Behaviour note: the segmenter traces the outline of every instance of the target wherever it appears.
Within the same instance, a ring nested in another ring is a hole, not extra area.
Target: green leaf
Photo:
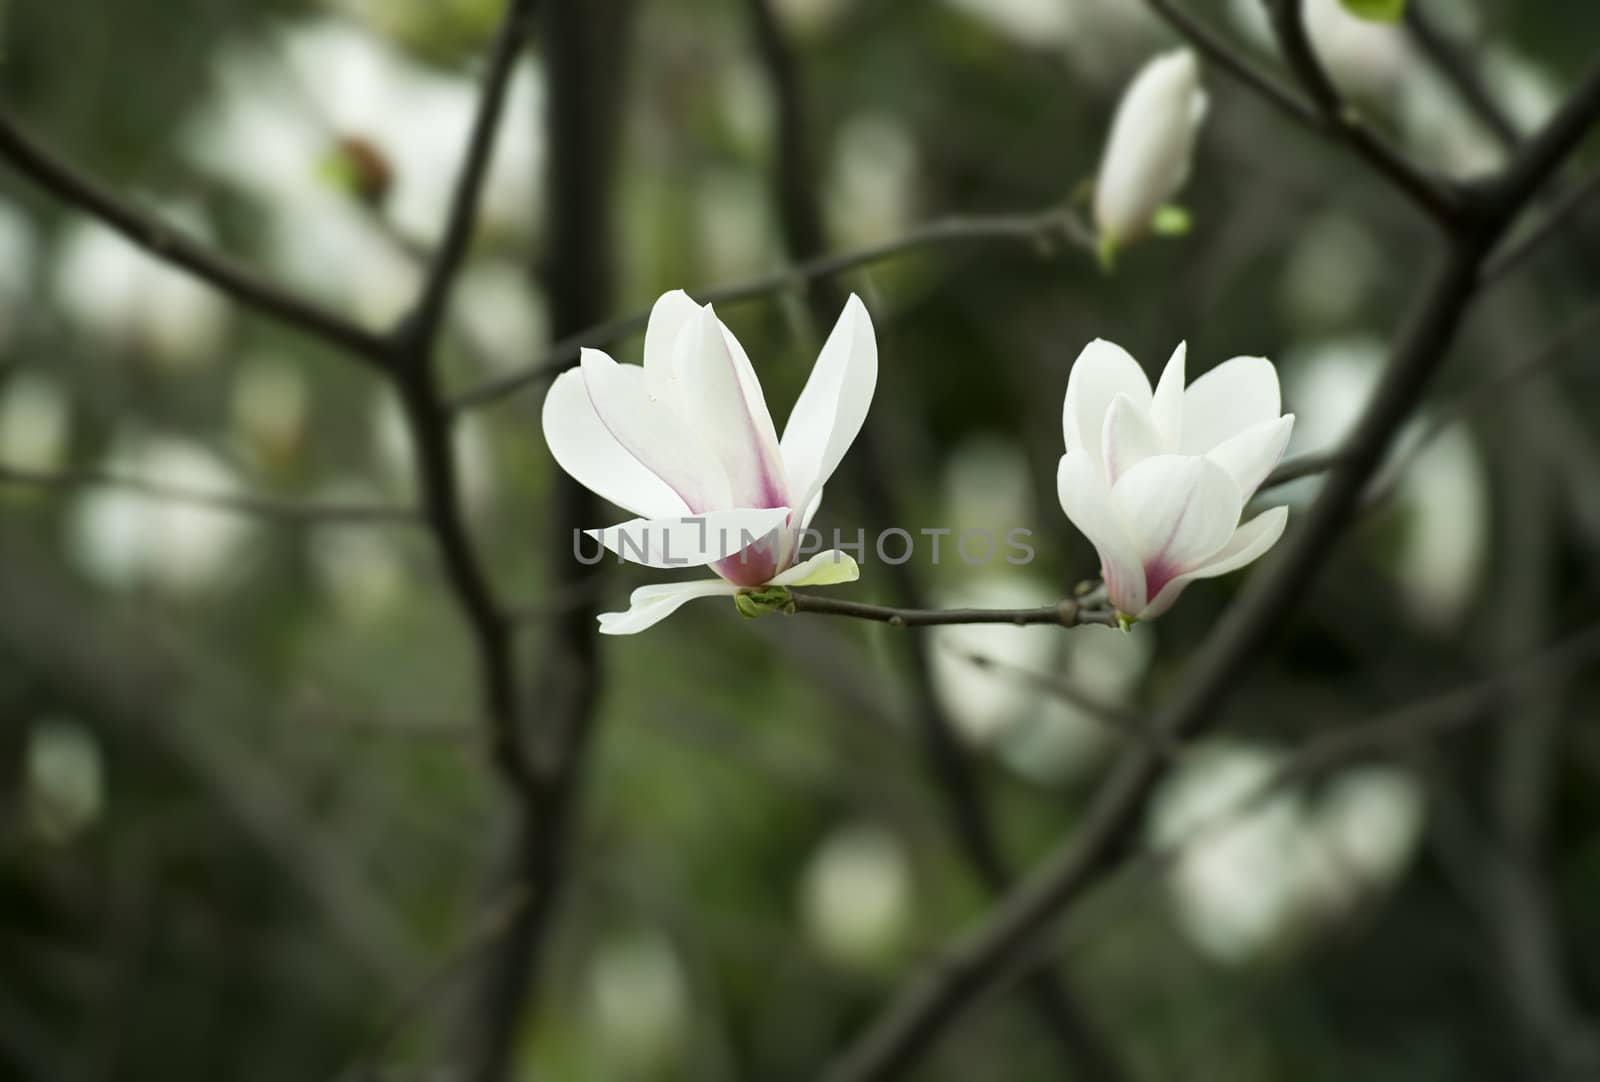
[[[1341,0],[1344,8],[1354,16],[1370,21],[1388,23],[1397,23],[1403,18],[1406,6],[1406,0]]]
[[[735,605],[741,615],[747,618],[755,618],[773,612],[787,610],[791,602],[789,590],[782,586],[764,586],[739,590],[734,596]]]
[[[1151,222],[1151,230],[1156,235],[1166,237],[1180,237],[1190,232],[1193,224],[1192,217],[1187,209],[1175,204],[1166,204],[1159,208]]]

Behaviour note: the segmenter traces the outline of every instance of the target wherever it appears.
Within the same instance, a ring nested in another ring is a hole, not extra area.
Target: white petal
[[[630,608],[624,612],[601,613],[598,617],[600,633],[610,635],[632,634],[645,630],[669,616],[689,600],[709,596],[732,596],[739,588],[721,579],[711,579],[688,582],[652,585],[639,588],[633,591],[629,598]]]
[[[1137,409],[1127,395],[1120,393],[1113,400],[1104,428],[1102,455],[1107,483],[1114,485],[1121,476],[1138,463],[1164,452],[1161,437],[1154,426],[1148,412]]]
[[[697,431],[722,465],[729,481],[731,502],[741,507],[770,507],[788,503],[787,481],[776,434],[756,374],[743,349],[707,304],[685,323],[673,350],[676,390],[681,396],[680,415]]]
[[[644,338],[643,363],[651,392],[659,397],[666,397],[676,407],[678,403],[675,392],[669,390],[676,375],[675,368],[674,348],[684,327],[701,309],[683,290],[673,290],[662,295],[652,308]]]
[[[620,365],[599,350],[584,349],[581,356],[584,381],[595,411],[605,426],[628,452],[675,491],[693,513],[729,508],[731,501],[726,473],[695,431],[687,426],[665,401],[650,395],[645,385],[646,375],[640,366]]]
[[[1186,376],[1186,342],[1179,342],[1164,369],[1154,393],[1151,409],[1151,420],[1160,435],[1165,453],[1177,453],[1181,443],[1184,395]]]
[[[1097,177],[1094,201],[1096,228],[1102,238],[1114,244],[1131,240],[1143,233],[1157,210],[1180,188],[1188,176],[1198,125],[1204,114],[1204,97],[1198,86],[1199,68],[1193,53],[1185,49],[1161,55],[1145,65],[1130,84],[1117,106]]]
[[[1205,454],[1206,458],[1226,468],[1237,484],[1244,500],[1247,501],[1281,459],[1289,441],[1295,415],[1290,414],[1278,419],[1263,422],[1253,426],[1223,442]]]
[[[824,488],[818,487],[809,503],[804,510],[800,524],[801,529],[809,527],[810,523],[819,509],[823,498]]]
[[[1133,613],[1143,608],[1146,601],[1145,579],[1138,552],[1122,521],[1112,506],[1110,493],[1099,467],[1082,451],[1073,451],[1063,456],[1058,467],[1058,497],[1067,516],[1094,546],[1101,561],[1101,569],[1111,601],[1123,612]]]
[[[808,507],[813,495],[829,479],[862,427],[875,390],[878,367],[877,345],[870,317],[860,298],[852,294],[823,347],[809,379],[792,411],[781,440],[781,454],[786,467],[794,506]]]
[[[1216,577],[1238,569],[1256,560],[1275,544],[1284,531],[1288,515],[1288,507],[1280,506],[1261,513],[1240,527],[1224,548],[1202,565],[1170,580],[1139,616],[1143,620],[1163,614],[1176,600],[1181,591],[1191,582],[1199,579]]]
[[[1125,394],[1138,409],[1148,412],[1153,398],[1148,379],[1135,360],[1121,347],[1102,339],[1096,339],[1086,346],[1075,361],[1070,372],[1064,404],[1063,421],[1065,443],[1068,452],[1086,451],[1097,468],[1103,467],[1103,434],[1110,407],[1117,394]]]
[[[587,535],[601,541],[606,548],[628,562],[659,568],[702,566],[737,554],[750,544],[786,526],[789,508],[739,509],[657,519],[638,518],[601,530],[586,530]]]
[[[849,554],[837,549],[822,552],[772,578],[769,584],[783,586],[814,586],[838,584],[856,581],[859,577],[859,570],[855,561]]]
[[[1192,455],[1203,454],[1250,427],[1277,418],[1282,410],[1277,372],[1269,360],[1259,357],[1235,357],[1206,372],[1191,384],[1185,393],[1180,453]]]
[[[542,425],[547,444],[560,467],[582,485],[620,507],[646,517],[666,517],[688,513],[689,508],[667,483],[660,479],[619,443],[595,412],[581,370],[574,367],[560,374],[552,384],[543,406]]]
[[[1242,503],[1237,485],[1224,468],[1201,457],[1171,455],[1150,458],[1128,471],[1111,491],[1111,503],[1125,524],[1138,551],[1147,577],[1165,582],[1168,577],[1187,571],[1213,555],[1227,543],[1238,523]]]

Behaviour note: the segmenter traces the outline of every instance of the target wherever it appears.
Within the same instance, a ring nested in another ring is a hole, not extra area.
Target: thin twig
[[[1447,32],[1436,24],[1423,3],[1411,2],[1406,5],[1405,26],[1421,51],[1452,85],[1467,107],[1506,150],[1514,150],[1521,142],[1521,134],[1511,116],[1493,94],[1473,60]]]
[[[1523,205],[1561,163],[1600,112],[1600,65],[1473,205],[1470,214],[1453,205],[1441,219],[1451,239],[1446,254],[1397,339],[1391,361],[1315,502],[1206,639],[1176,694],[1156,717],[1155,728],[1177,740],[1199,733],[1310,585],[1350,520],[1368,480],[1449,349],[1470,302],[1485,255]],[[904,1070],[1013,964],[1024,949],[1130,851],[1140,816],[1166,764],[1143,748],[1127,752],[1090,803],[1079,831],[1008,897],[938,965],[904,988],[855,1043],[823,1073],[827,1082],[879,1082]],[[1280,31],[1306,55],[1311,52],[1297,13],[1278,0]],[[1392,182],[1410,192],[1407,179],[1397,174]],[[1311,84],[1317,88],[1319,65],[1311,69]],[[1320,86],[1323,103],[1329,102],[1327,85]]]
[[[25,177],[66,203],[94,217],[158,259],[184,269],[234,299],[266,315],[341,348],[365,362],[382,367],[385,363],[386,345],[381,335],[259,276],[255,272],[202,245],[141,210],[54,156],[24,133],[13,118],[0,114],[0,155]]]
[[[1591,172],[1560,197],[1527,232],[1504,243],[1486,263],[1480,277],[1480,286],[1487,286],[1504,278],[1541,250],[1549,242],[1563,234],[1574,218],[1584,210],[1593,196],[1600,191],[1600,168]]]
[[[513,786],[528,787],[533,767],[523,743],[516,697],[516,677],[512,652],[515,623],[502,607],[471,539],[460,489],[453,417],[445,406],[432,361],[450,293],[467,252],[514,67],[524,44],[535,6],[533,0],[511,0],[495,41],[464,158],[458,172],[443,237],[428,266],[416,301],[397,323],[387,340],[389,367],[412,441],[424,517],[437,542],[444,573],[474,640],[486,716],[491,727],[494,763]]]
[[[808,299],[813,322],[820,328],[837,315],[845,299],[831,276],[847,267],[842,261],[816,260],[828,248],[801,64],[769,0],[748,0],[756,45],[769,82],[776,111],[777,143],[772,185],[785,242],[792,259],[809,261],[816,272]],[[905,645],[912,672],[913,718],[924,761],[955,845],[977,882],[996,896],[1010,888],[1015,874],[984,786],[935,690],[927,641],[915,636]],[[1080,1004],[1067,981],[1052,972],[1033,974],[1023,987],[1027,1003],[1055,1044],[1070,1075],[1102,1082],[1120,1082],[1130,1077],[1120,1052]],[[883,479],[892,475],[879,417],[865,424],[856,440],[857,476],[864,502],[891,521],[899,519],[897,495]],[[1008,220],[1001,234],[1030,238],[1063,237],[1085,243],[1087,234],[1068,211],[1047,212],[1033,220]],[[887,569],[896,592],[913,610],[920,609],[920,587],[912,568],[900,563]],[[905,610],[891,614],[906,623]]]
[[[849,617],[883,623],[897,628],[973,624],[1000,624],[1016,626],[1049,625],[1069,628],[1088,625],[1117,626],[1116,613],[1102,608],[1085,609],[1073,600],[1065,599],[1055,604],[1033,608],[1005,609],[958,608],[948,609],[910,609],[870,604],[819,595],[791,592],[789,609],[794,612]]]
[[[1320,113],[1291,89],[1261,70],[1220,35],[1173,0],[1146,0],[1147,6],[1167,23],[1216,66],[1291,118],[1317,132],[1326,134],[1326,125]]]
[[[1460,194],[1447,183],[1422,171],[1369,125],[1354,107],[1345,102],[1317,55],[1304,24],[1302,0],[1269,0],[1273,26],[1283,55],[1322,116],[1325,126],[1436,222],[1449,228],[1464,210]]]
[[[115,488],[159,500],[191,505],[230,514],[243,515],[291,526],[420,524],[422,518],[415,509],[385,505],[301,503],[264,496],[210,491],[91,469],[40,471],[0,465],[0,484],[54,490],[73,490],[86,487]]]
[[[1061,244],[1092,248],[1092,240],[1074,209],[1054,207],[1032,213],[953,216],[932,221],[890,240],[856,250],[801,260],[791,266],[741,282],[692,292],[702,304],[734,304],[801,287],[813,281],[881,262],[913,251],[938,246],[1008,241],[1046,245]],[[524,388],[554,377],[577,358],[582,348],[605,346],[645,328],[650,310],[643,309],[584,329],[555,342],[538,361],[509,374],[487,380],[452,397],[448,405],[456,412],[489,405]]]

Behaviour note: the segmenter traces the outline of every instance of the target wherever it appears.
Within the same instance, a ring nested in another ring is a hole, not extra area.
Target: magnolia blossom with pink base
[[[1110,601],[1126,619],[1150,619],[1167,611],[1190,582],[1239,569],[1265,553],[1282,536],[1288,508],[1274,507],[1241,524],[1243,507],[1281,459],[1292,429],[1293,415],[1281,415],[1279,383],[1272,362],[1260,357],[1236,357],[1217,366],[1185,389],[1185,344],[1177,347],[1154,390],[1139,364],[1119,346],[1097,339],[1083,350],[1070,372],[1063,417],[1066,452],[1058,467],[1058,494],[1067,516],[1096,546]]]
[[[852,558],[835,549],[796,565],[798,538],[819,507],[824,485],[859,432],[876,388],[877,350],[870,316],[853,294],[828,338],[779,439],[754,369],[742,346],[709,306],[699,306],[680,290],[659,298],[647,325],[642,366],[619,364],[600,350],[584,349],[580,365],[559,375],[546,397],[542,418],[546,440],[560,467],[587,488],[639,517],[606,529],[587,531],[623,559],[653,567],[710,566],[719,579],[648,586],[633,592],[629,611],[599,616],[602,633],[627,634],[646,629],[695,597],[732,594],[760,586],[817,585],[854,580],[859,573]]]

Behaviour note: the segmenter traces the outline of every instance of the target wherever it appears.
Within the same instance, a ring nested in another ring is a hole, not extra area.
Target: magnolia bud
[[[1128,87],[1115,113],[1095,188],[1094,215],[1102,251],[1106,253],[1146,233],[1160,208],[1186,183],[1196,135],[1207,106],[1207,98],[1199,83],[1199,65],[1193,53],[1185,49],[1164,54],[1146,63]]]

